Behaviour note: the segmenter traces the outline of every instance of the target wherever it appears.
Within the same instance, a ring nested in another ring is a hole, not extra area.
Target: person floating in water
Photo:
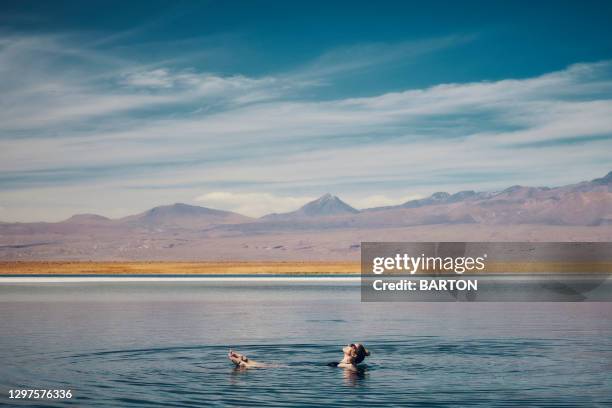
[[[339,367],[350,370],[357,371],[357,365],[363,362],[366,356],[370,356],[370,352],[360,343],[351,343],[342,349],[343,353],[344,353],[343,358],[340,362],[329,363],[328,366],[335,367]],[[247,356],[236,352],[230,349],[228,356],[232,363],[234,363],[237,368],[256,368],[271,367],[272,365],[258,362],[248,358]]]
[[[343,358],[340,362],[333,362],[328,364],[329,366],[334,367],[339,367],[355,371],[357,370],[357,365],[363,362],[366,356],[370,356],[370,352],[360,343],[351,343],[342,349],[343,353],[344,353]]]

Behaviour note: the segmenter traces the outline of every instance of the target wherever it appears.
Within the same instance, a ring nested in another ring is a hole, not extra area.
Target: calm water
[[[0,403],[21,406],[29,404],[6,399],[8,388],[71,388],[76,398],[72,401],[44,405],[113,406],[313,406],[492,406],[609,406],[612,402],[612,303],[423,303],[361,304],[357,284],[191,283],[4,284],[0,286]],[[340,346],[352,341],[364,342],[372,353],[363,372],[351,374],[324,364],[341,358]],[[225,357],[229,346],[263,362],[278,363],[280,367],[236,371]]]

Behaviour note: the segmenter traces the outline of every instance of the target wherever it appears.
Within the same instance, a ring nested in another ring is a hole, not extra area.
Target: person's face
[[[348,346],[349,354],[354,355],[356,354],[357,349],[355,344],[349,344]]]

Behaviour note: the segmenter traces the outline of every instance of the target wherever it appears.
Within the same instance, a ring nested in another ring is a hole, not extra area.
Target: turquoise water
[[[553,407],[604,406],[612,404],[612,303],[361,303],[358,283],[276,283],[272,281],[255,283],[191,282],[136,283],[6,284],[0,286],[0,404],[13,405],[142,407],[147,406],[389,406],[548,406]],[[363,341],[373,353],[363,370],[354,374],[325,364],[340,359],[342,344]],[[70,388],[75,398],[71,401],[16,401],[6,399],[9,388]],[[230,347],[276,367],[242,371],[234,369],[225,356]]]

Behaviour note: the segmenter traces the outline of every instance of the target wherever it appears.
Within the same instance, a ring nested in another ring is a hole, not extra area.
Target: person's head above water
[[[343,348],[344,356],[344,362],[352,364],[357,364],[362,363],[365,357],[370,355],[370,353],[362,344],[358,343],[352,343]]]
[[[354,344],[351,344],[351,346],[355,351],[355,358],[354,363],[357,364],[362,363],[365,358],[365,357],[370,355],[370,353],[362,344],[358,343]]]

